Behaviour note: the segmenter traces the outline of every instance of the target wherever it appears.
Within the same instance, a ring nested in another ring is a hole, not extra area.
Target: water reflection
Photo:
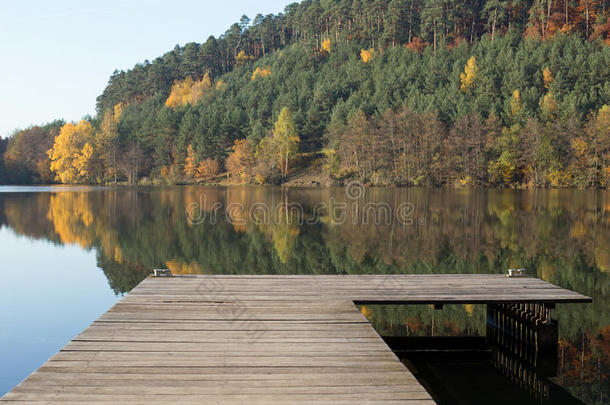
[[[524,267],[531,274],[594,298],[592,305],[559,305],[555,313],[560,322],[559,376],[554,380],[588,403],[602,403],[608,400],[608,370],[610,366],[609,272],[610,268],[610,193],[603,191],[551,190],[545,191],[418,189],[369,189],[358,196],[341,189],[290,189],[255,187],[176,187],[168,188],[73,190],[69,192],[19,193],[0,193],[0,223],[21,235],[95,250],[98,262],[115,293],[127,292],[141,281],[152,268],[166,267],[179,274],[329,274],[398,273],[421,274],[448,273],[500,273],[510,267]],[[418,307],[371,307],[362,309],[386,335],[484,335],[485,307],[461,306],[442,311],[424,310]],[[385,211],[365,213],[368,202],[390,207],[392,221],[387,221]]]

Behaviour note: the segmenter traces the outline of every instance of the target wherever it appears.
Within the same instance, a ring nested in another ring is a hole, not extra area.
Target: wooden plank
[[[280,384],[261,384],[250,386],[241,384],[229,385],[222,382],[216,382],[207,386],[196,384],[181,386],[159,386],[150,384],[142,385],[137,384],[125,385],[91,385],[87,386],[70,384],[56,385],[48,384],[44,385],[36,384],[24,385],[13,390],[14,394],[50,394],[69,395],[80,394],[103,395],[162,395],[166,396],[187,395],[197,395],[201,396],[246,394],[251,395],[289,394],[293,395],[316,394],[331,394],[335,395],[340,393],[361,394],[370,394],[369,384],[357,385],[327,384],[328,385],[303,386]],[[377,383],[378,393],[409,393],[413,399],[425,399],[429,398],[427,393],[420,385],[394,384]]]
[[[310,372],[292,373],[267,373],[237,374],[205,374],[201,375],[191,374],[169,374],[165,379],[152,379],[150,374],[128,374],[78,373],[48,372],[37,371],[28,376],[28,381],[40,384],[53,384],[67,381],[76,385],[101,384],[146,384],[178,386],[194,384],[203,385],[229,381],[237,383],[272,384],[307,386],[318,384],[326,385],[340,383],[350,385],[357,385],[375,383],[396,384],[400,383],[409,384],[416,384],[417,380],[409,373],[399,370],[392,372],[372,372],[365,370],[352,369],[343,373],[314,373]],[[297,373],[299,378],[294,378]]]
[[[244,349],[244,343],[239,342],[233,343],[202,343],[182,342],[178,343],[154,342],[85,342],[71,341],[62,351],[127,351],[150,352],[198,352],[202,353],[239,351]],[[359,339],[341,342],[324,342],[306,343],[295,341],[288,341],[281,343],[274,341],[248,342],[247,347],[249,351],[264,352],[271,350],[310,352],[333,352],[345,350],[347,344],[352,352],[360,352],[374,350],[379,350],[384,341],[363,341]]]
[[[9,393],[0,399],[2,403],[54,404],[59,403],[100,403],[153,404],[157,403],[278,404],[433,404],[432,398],[390,350],[354,304],[359,303],[395,303],[418,304],[522,302],[590,302],[589,298],[534,278],[507,278],[501,275],[319,275],[285,276],[281,275],[185,276],[166,278],[148,278]]]
[[[322,375],[329,375],[350,374],[354,372],[354,367],[338,366],[325,366],[303,367],[297,365],[293,365],[281,367],[261,367],[257,366],[237,367],[177,367],[169,365],[162,367],[103,367],[94,366],[60,367],[52,366],[47,362],[37,370],[46,373],[86,373],[120,375],[124,374],[145,375],[149,375],[151,379],[159,376],[180,375],[205,376],[222,374],[226,375],[228,380],[233,376],[238,375],[263,374],[276,375],[287,374],[300,375],[304,373],[312,373]],[[405,368],[392,365],[385,364],[368,367],[361,369],[373,373],[384,373],[405,372]]]

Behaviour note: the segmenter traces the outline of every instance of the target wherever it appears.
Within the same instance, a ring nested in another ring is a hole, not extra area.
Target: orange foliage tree
[[[184,173],[187,177],[192,178],[197,174],[197,164],[194,149],[192,145],[188,145],[187,152],[187,156],[185,160]]]
[[[200,162],[197,169],[197,178],[205,180],[210,179],[216,176],[220,173],[220,165],[218,161],[214,159],[209,159],[209,158]]]
[[[330,54],[332,45],[330,40],[331,39],[327,38],[323,40],[322,45],[322,50],[326,52],[328,54]]]
[[[405,47],[410,50],[413,51],[420,53],[423,51],[428,44],[427,42],[423,41],[418,37],[414,37],[412,41],[406,44]]]
[[[257,79],[258,78],[263,78],[268,77],[271,73],[270,67],[257,67],[253,73],[252,76],[251,80],[253,81]]]
[[[248,140],[236,140],[232,151],[234,152],[230,153],[226,161],[226,167],[231,177],[238,180],[240,182],[249,182],[253,175],[253,169],[256,163],[254,149]]]

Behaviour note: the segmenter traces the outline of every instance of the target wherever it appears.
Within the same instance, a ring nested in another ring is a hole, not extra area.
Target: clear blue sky
[[[170,50],[177,44],[183,45],[188,42],[204,42],[210,35],[219,36],[244,14],[253,19],[257,13],[265,14],[281,12],[293,0],[269,0],[262,2],[247,0],[208,1],[182,0],[114,0],[94,1],[72,0],[23,0],[15,1],[1,0],[0,5],[0,137],[7,137],[15,128],[22,128],[60,118],[71,121],[95,112],[95,99],[103,90],[109,77],[115,69],[127,69],[146,59],[152,60]]]

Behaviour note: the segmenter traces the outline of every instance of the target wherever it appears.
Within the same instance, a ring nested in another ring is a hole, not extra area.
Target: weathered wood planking
[[[0,402],[43,404],[64,403],[120,403],[295,404],[434,404],[432,398],[389,349],[353,303],[431,303],[435,304],[525,302],[591,302],[589,298],[534,278],[509,278],[493,275],[270,276],[181,276],[169,278],[148,278],[3,398]]]

